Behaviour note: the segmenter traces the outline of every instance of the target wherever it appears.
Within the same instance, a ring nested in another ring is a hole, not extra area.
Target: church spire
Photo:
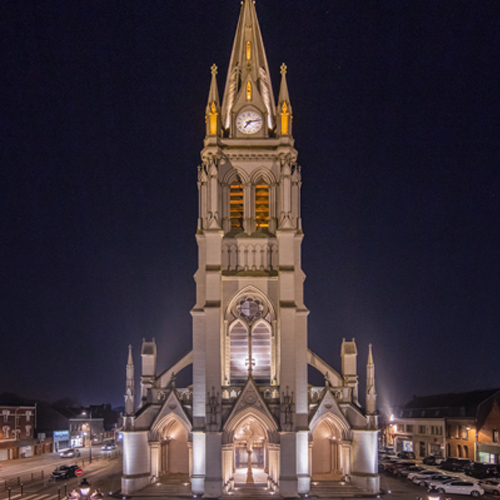
[[[217,76],[217,67],[214,63],[211,68],[211,74],[212,74],[210,87],[208,100],[206,110],[206,136],[215,136],[219,135],[220,129],[220,105],[217,81],[216,74]]]
[[[286,77],[287,67],[285,63],[283,63],[280,68],[281,74],[282,75],[279,95],[278,99],[277,116],[277,132],[278,136],[292,136],[292,109],[289,96]]]
[[[125,405],[125,415],[128,416],[132,415],[134,412],[134,368],[132,354],[132,345],[129,345],[128,361],[126,367],[126,382]]]
[[[235,37],[232,50],[222,105],[222,124],[224,128],[228,129],[230,125],[233,106],[239,93],[243,92],[251,98],[253,93],[259,92],[267,112],[267,124],[269,129],[274,128],[275,114],[275,106],[266,54],[253,0],[243,0]]]
[[[366,396],[366,411],[367,415],[372,415],[376,414],[376,403],[375,380],[375,368],[373,360],[372,347],[369,343],[369,348],[366,373],[367,371]]]

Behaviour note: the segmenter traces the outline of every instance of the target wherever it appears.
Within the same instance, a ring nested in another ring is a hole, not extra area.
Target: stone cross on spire
[[[217,75],[218,73],[218,68],[216,64],[215,63],[211,66],[210,70],[211,68],[211,74],[213,75]]]
[[[287,65],[285,63],[282,63],[281,67],[280,65],[280,72],[283,76],[284,75],[287,73]]]

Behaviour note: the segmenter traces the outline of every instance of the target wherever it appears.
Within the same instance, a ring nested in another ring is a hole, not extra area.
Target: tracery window
[[[239,177],[236,177],[232,184],[230,186],[230,214],[231,228],[243,228],[244,208],[244,200],[243,185]]]
[[[248,330],[242,322],[239,321],[231,327],[230,334],[230,370],[231,384],[236,383],[236,384],[245,382],[248,375],[248,368],[247,364],[249,355],[248,334]]]
[[[228,375],[230,384],[240,384],[245,382],[251,373],[256,382],[266,384],[271,382],[272,360],[272,329],[268,309],[261,299],[251,296],[247,296],[235,304],[233,308],[233,315],[237,318],[229,329],[229,371]]]
[[[256,228],[269,228],[269,220],[270,216],[269,211],[269,185],[267,184],[261,179],[257,183],[255,186],[255,212]]]

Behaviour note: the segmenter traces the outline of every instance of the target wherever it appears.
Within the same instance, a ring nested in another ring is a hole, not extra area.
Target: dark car
[[[410,460],[414,460],[416,457],[414,452],[410,451],[402,451],[397,454],[397,456],[400,458]]]
[[[53,471],[51,475],[54,480],[66,479],[76,477],[75,471],[80,468],[79,467],[78,465],[74,465],[68,466],[64,465],[57,468]]]
[[[462,473],[471,462],[471,461],[467,459],[457,458],[452,458],[448,457],[438,466],[442,469],[455,472],[460,471]]]
[[[103,445],[101,448],[102,450],[107,451],[111,451],[116,449],[117,447],[117,445],[113,442],[109,442],[104,444]]]
[[[437,457],[433,455],[429,455],[431,456],[428,456],[423,459],[423,463],[426,465],[438,465],[442,463],[444,459],[440,457]]]
[[[499,477],[499,472],[497,464],[483,463],[473,462],[468,465],[465,469],[465,474],[471,477],[478,479],[484,479],[494,477]]]

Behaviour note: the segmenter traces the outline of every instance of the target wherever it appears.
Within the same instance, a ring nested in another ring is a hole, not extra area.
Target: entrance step
[[[266,484],[256,484],[252,485],[241,483],[242,484],[236,483],[235,486],[235,490],[223,496],[224,499],[235,498],[239,500],[246,499],[271,499],[281,499],[280,495],[274,493],[267,490]]]
[[[348,483],[333,481],[322,481],[320,482],[311,482],[309,497],[329,498],[334,497],[354,497],[363,495],[363,491],[359,488]]]

